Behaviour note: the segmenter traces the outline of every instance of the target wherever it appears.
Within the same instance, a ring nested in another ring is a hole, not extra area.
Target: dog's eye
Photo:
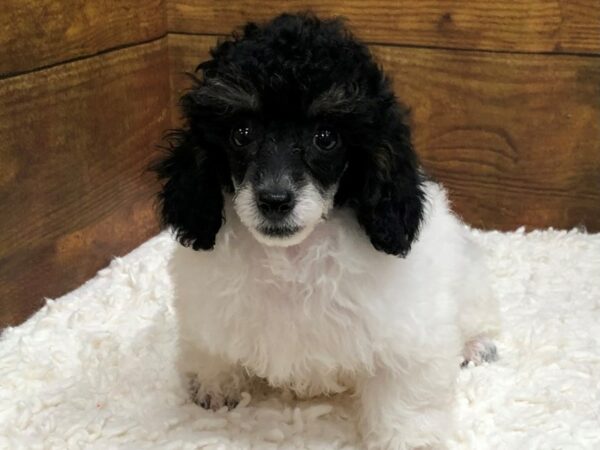
[[[337,132],[329,128],[324,127],[318,129],[313,137],[313,141],[315,145],[319,148],[323,150],[331,150],[337,146],[338,140],[338,136]]]
[[[252,127],[248,124],[245,124],[234,127],[231,132],[231,141],[235,146],[239,147],[243,147],[251,143],[254,139],[254,135]]]

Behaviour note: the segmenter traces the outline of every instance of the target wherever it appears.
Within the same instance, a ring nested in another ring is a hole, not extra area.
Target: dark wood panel
[[[195,36],[172,34],[168,35],[170,82],[170,96],[171,118],[173,124],[177,124],[181,123],[181,115],[178,103],[180,98],[191,85],[188,74],[193,72],[198,63],[209,58],[209,51],[217,42],[218,37],[202,36]]]
[[[164,35],[166,31],[166,6],[164,0],[131,0],[124,2],[117,0],[104,0],[100,1],[86,0],[4,0],[0,14],[0,46],[2,53],[0,60],[0,75],[21,72],[67,60],[96,53],[107,49],[150,40]]]
[[[534,0],[476,1],[452,0],[448,1],[430,0],[348,0],[249,0],[231,1],[209,0],[167,0],[169,32],[180,32],[206,34],[225,34],[249,20],[263,21],[284,11],[312,10],[323,16],[345,16],[359,36],[369,42],[442,47],[531,52],[567,52],[600,53],[600,2],[596,0]]]
[[[470,224],[483,228],[509,230],[519,226],[568,228],[584,224],[592,231],[600,231],[600,58],[559,55],[515,55],[373,46],[374,52],[394,79],[396,92],[413,109],[414,141],[425,167],[447,186],[457,211]],[[174,99],[189,84],[182,72],[192,70],[205,56],[217,38],[186,35],[169,36]]]
[[[163,131],[170,126],[168,67],[166,39],[156,42],[137,46],[45,70],[0,81],[0,326],[20,322],[39,305],[42,297],[55,297],[75,287],[91,276],[115,255],[122,255],[142,242],[158,230],[153,209],[153,195],[158,188],[153,177],[144,172]]]

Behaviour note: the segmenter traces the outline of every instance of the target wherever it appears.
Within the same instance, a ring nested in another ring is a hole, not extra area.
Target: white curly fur
[[[218,235],[215,249],[209,252],[195,251],[179,246],[169,265],[176,291],[175,308],[179,323],[180,349],[179,362],[182,373],[194,377],[197,400],[215,408],[237,400],[241,392],[249,389],[258,376],[273,386],[290,389],[300,397],[348,391],[355,395],[359,425],[366,445],[369,449],[441,448],[452,427],[453,394],[464,344],[495,332],[498,327],[496,306],[478,248],[469,240],[467,231],[450,210],[444,189],[430,181],[425,188],[427,201],[425,217],[419,237],[406,258],[399,258],[376,251],[349,211],[336,209],[300,244],[289,247],[271,247],[258,242],[241,222],[229,201],[226,206],[226,222]]]
[[[257,240],[266,245],[287,247],[298,244],[304,240],[313,230],[318,223],[325,219],[333,206],[334,197],[337,190],[337,183],[325,191],[321,193],[313,181],[309,180],[299,191],[295,205],[290,215],[277,224],[280,226],[299,230],[292,235],[284,237],[270,236],[259,231],[268,225],[268,220],[262,215],[257,206],[254,188],[250,182],[236,188],[236,193],[233,198],[233,208],[241,221],[250,231]]]

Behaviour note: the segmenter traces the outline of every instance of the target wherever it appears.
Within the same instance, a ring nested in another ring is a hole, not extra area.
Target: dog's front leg
[[[411,361],[400,368],[380,367],[373,376],[363,379],[358,385],[360,425],[364,441],[368,450],[389,450],[444,449],[446,440],[453,426],[452,411],[455,381],[459,369],[454,357],[447,360]]]
[[[180,341],[179,358],[179,369],[184,381],[189,388],[191,399],[197,404],[206,409],[217,410],[224,406],[230,409],[234,408],[240,400],[241,393],[249,388],[249,375],[240,365],[232,362],[223,357],[213,354],[194,345]]]

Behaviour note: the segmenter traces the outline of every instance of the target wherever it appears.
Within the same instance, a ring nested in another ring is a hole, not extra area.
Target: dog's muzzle
[[[285,218],[293,211],[295,204],[295,196],[290,190],[281,188],[260,189],[256,194],[256,201],[259,210],[264,217],[271,221],[279,221]]]

